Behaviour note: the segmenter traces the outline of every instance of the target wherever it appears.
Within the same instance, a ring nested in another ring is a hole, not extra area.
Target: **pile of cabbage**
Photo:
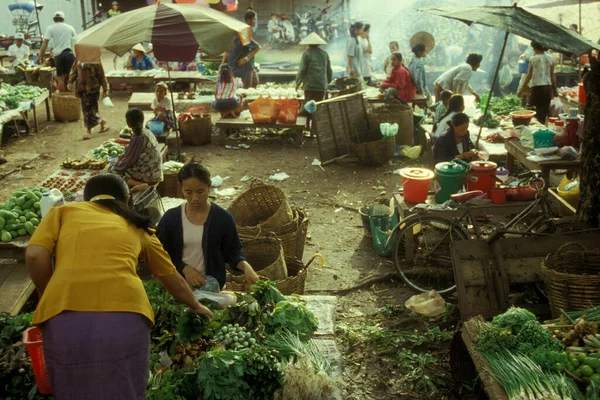
[[[0,84],[0,106],[10,109],[15,109],[19,107],[19,103],[33,100],[43,93],[44,89],[38,88],[40,87],[21,85],[14,86],[4,83]]]

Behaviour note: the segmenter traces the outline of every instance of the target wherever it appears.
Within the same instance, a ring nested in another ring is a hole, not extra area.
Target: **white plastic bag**
[[[500,87],[504,88],[510,86],[512,82],[513,78],[512,72],[508,64],[505,64],[502,68],[499,73],[499,81]]]
[[[559,117],[559,115],[564,113],[564,108],[562,103],[559,97],[555,97],[551,102],[549,112],[549,117]]]
[[[237,302],[237,298],[233,292],[229,292],[225,291],[218,293],[200,290],[196,290],[193,292],[196,299],[201,302],[203,300],[209,300],[217,303],[219,308],[224,308],[234,304]]]
[[[114,105],[110,97],[107,96],[103,98],[103,102],[104,106],[109,107],[114,107]]]
[[[446,301],[434,290],[413,296],[405,302],[405,306],[409,309],[417,313],[427,317],[436,317],[446,312]]]

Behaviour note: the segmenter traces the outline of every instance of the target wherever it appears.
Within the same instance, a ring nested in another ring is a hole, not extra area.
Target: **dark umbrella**
[[[509,34],[514,34],[539,43],[546,47],[563,53],[579,55],[590,52],[594,49],[600,50],[600,45],[591,41],[568,29],[527,11],[523,8],[517,7],[515,2],[515,6],[505,7],[450,7],[425,9],[419,10],[427,13],[461,21],[469,25],[476,23],[502,30],[506,32],[491,87],[494,87],[502,61]],[[492,96],[490,95],[487,100],[483,118],[487,115],[490,102]],[[476,148],[483,128],[480,127],[476,143]]]

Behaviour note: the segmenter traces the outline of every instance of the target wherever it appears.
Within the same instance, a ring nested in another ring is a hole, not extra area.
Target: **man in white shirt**
[[[24,44],[24,37],[23,33],[17,33],[14,38],[16,42],[10,46],[8,50],[8,57],[10,62],[12,62],[12,66],[15,67],[20,64],[27,64],[29,60],[30,50],[28,46]]]
[[[39,56],[39,63],[42,64],[44,60],[45,54],[49,41],[52,40],[54,47],[54,61],[56,69],[59,91],[66,91],[66,81],[72,66],[75,60],[75,56],[72,50],[72,46],[73,39],[76,35],[75,29],[64,22],[64,13],[58,10],[54,15],[54,24],[47,28]]]
[[[439,99],[441,94],[444,90],[449,90],[453,92],[453,94],[463,94],[467,90],[473,95],[477,101],[480,101],[480,97],[471,87],[469,82],[474,71],[476,71],[480,66],[483,57],[481,54],[471,53],[467,58],[466,63],[461,64],[447,71],[439,77],[434,84],[434,92],[436,103]]]

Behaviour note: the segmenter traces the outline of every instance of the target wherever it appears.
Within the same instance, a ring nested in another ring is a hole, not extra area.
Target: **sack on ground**
[[[405,302],[405,306],[409,309],[421,315],[428,317],[436,317],[446,312],[446,301],[434,290],[413,296]]]

